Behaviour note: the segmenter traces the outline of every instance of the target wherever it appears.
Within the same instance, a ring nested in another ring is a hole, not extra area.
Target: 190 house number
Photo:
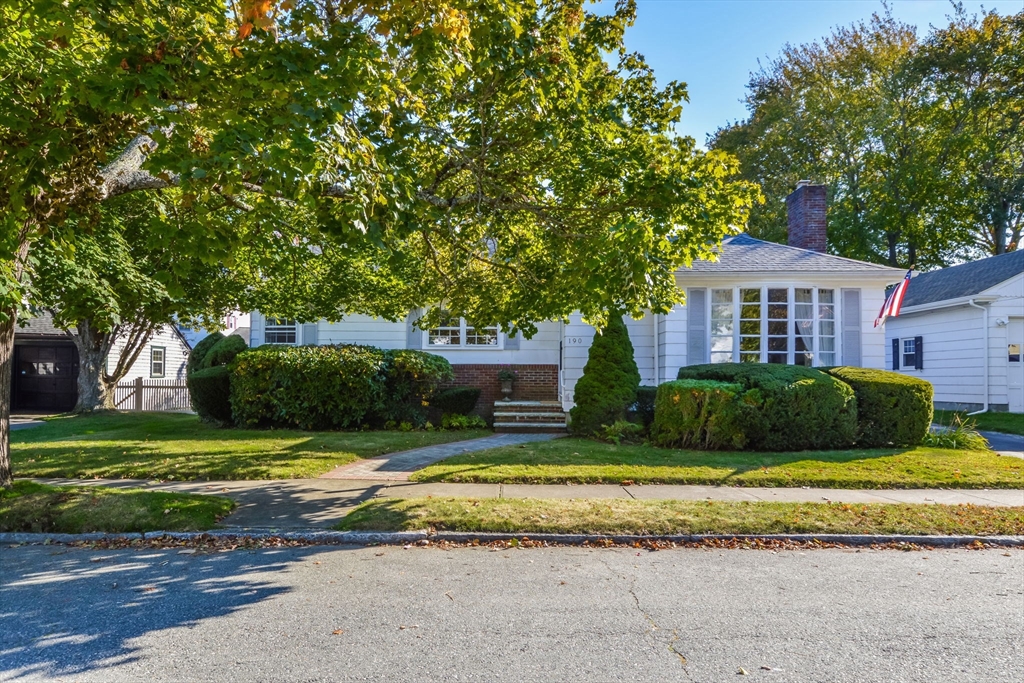
[[[570,336],[566,338],[566,345],[582,345],[587,343],[586,338],[581,336]]]

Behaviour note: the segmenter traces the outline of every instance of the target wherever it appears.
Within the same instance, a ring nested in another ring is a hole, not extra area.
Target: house
[[[927,380],[934,385],[936,408],[1024,412],[1024,364],[1020,356],[1024,343],[1024,251],[1013,252],[918,275],[909,284],[899,316],[886,321],[886,367]]]
[[[54,327],[50,313],[42,312],[15,329],[12,381],[12,411],[61,412],[72,409],[77,401],[78,391],[77,386],[79,354],[68,332]],[[129,381],[137,378],[165,380],[185,380],[185,366],[190,348],[181,335],[170,325],[159,329],[143,349],[123,381]],[[108,367],[115,365],[124,344],[116,341],[108,359]]]
[[[685,302],[667,313],[626,320],[643,384],[654,385],[675,378],[679,367],[710,362],[763,362],[815,366],[850,365],[883,369],[886,362],[885,330],[872,327],[876,311],[882,306],[886,286],[901,279],[905,271],[826,254],[826,187],[802,181],[788,199],[788,245],[770,243],[740,233],[723,241],[716,261],[702,261],[676,273],[676,281],[685,294]],[[474,329],[462,318],[437,329],[421,330],[414,324],[422,312],[412,311],[405,321],[391,322],[357,314],[341,321],[304,324],[266,318],[256,311],[251,315],[251,345],[363,343],[389,349],[422,349],[449,359],[455,369],[456,383],[484,389],[477,411],[490,416],[494,402],[501,397],[496,373],[498,365],[510,365],[517,373],[513,396],[516,404],[540,402],[542,409],[564,411],[571,409],[575,384],[582,375],[595,330],[573,314],[566,321],[539,322],[537,333],[530,339],[507,335],[497,328]],[[513,427],[509,422],[530,422],[518,412],[537,411],[536,405],[500,409],[495,415],[496,427]]]
[[[227,336],[234,334],[240,336],[248,346],[250,339],[250,314],[235,310],[226,314],[222,320],[222,333]],[[176,327],[190,347],[194,348],[197,343],[210,334],[210,330],[204,329],[193,329],[180,324]]]

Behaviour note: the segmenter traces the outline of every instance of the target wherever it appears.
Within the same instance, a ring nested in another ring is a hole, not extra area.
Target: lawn
[[[486,436],[488,431],[436,432],[314,432],[217,428],[201,422],[193,415],[166,413],[115,413],[52,419],[42,426],[11,432],[13,468],[17,477],[128,478],[173,480],[220,479],[224,480],[314,478],[338,466],[360,459],[424,446]]]
[[[964,411],[951,411],[935,410],[933,422],[947,426],[952,423],[954,415],[960,415],[963,419],[976,423],[976,428],[981,430],[1007,433],[1011,434],[1024,435],[1024,414],[1017,414],[1005,412],[988,412],[976,415],[967,416]]]
[[[413,499],[377,499],[363,504],[344,518],[336,528],[343,530],[399,531],[429,529],[470,532],[643,534],[761,534],[768,533],[973,535],[1024,535],[1024,508],[909,504],[767,503],[699,501],[577,500],[419,498]]]
[[[567,438],[463,454],[442,461],[413,474],[415,481],[554,484],[559,483],[659,483],[773,487],[806,486],[837,488],[1024,488],[1024,460],[999,455],[989,451],[948,450],[923,447],[892,449],[799,452],[791,453],[689,451],[655,448],[643,445],[618,446],[583,439]]]
[[[233,509],[234,503],[229,499],[217,496],[147,491],[136,489],[116,489],[93,486],[48,486],[19,479],[10,490],[0,489],[0,531],[13,532],[83,533],[88,532],[192,531],[209,529]]]

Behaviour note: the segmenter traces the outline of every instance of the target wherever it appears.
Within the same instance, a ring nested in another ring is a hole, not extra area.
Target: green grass
[[[483,499],[455,498],[416,498],[412,499],[378,499],[365,503],[348,515],[335,527],[342,530],[398,531],[430,529],[470,532],[536,533],[667,534],[713,533],[718,534],[810,533],[830,534],[1011,535],[1024,534],[1024,507],[995,508],[969,505],[897,504],[778,503],[690,501]]]
[[[560,483],[646,483],[720,485],[762,487],[809,486],[835,488],[1024,488],[1024,460],[1001,456],[989,451],[968,451],[918,447],[914,448],[783,453],[686,451],[631,445],[618,446],[582,439],[566,438],[464,454],[433,464],[411,476],[416,481],[555,484]]]
[[[1011,434],[1024,435],[1024,414],[1017,414],[1005,412],[988,412],[977,415],[967,416],[965,411],[953,411],[935,410],[933,422],[943,425],[951,425],[954,415],[959,415],[964,419],[976,423],[976,428],[981,430],[1007,433]]]
[[[267,479],[314,478],[338,466],[363,458],[430,445],[486,436],[487,431],[435,432],[309,432],[283,430],[216,429],[192,415],[167,413],[113,413],[52,419],[45,425],[11,432],[13,468],[18,477],[127,478],[175,480],[212,479]]]
[[[117,489],[92,486],[48,486],[19,479],[10,490],[0,489],[0,531],[13,532],[83,533],[92,532],[191,531],[210,529],[235,506],[231,500],[217,496],[147,491],[136,489]]]

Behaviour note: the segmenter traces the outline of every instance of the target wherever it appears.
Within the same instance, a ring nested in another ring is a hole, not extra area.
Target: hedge
[[[214,332],[198,342],[194,348],[190,351],[186,366],[186,376],[201,369],[203,361],[212,347],[225,338],[220,332]]]
[[[398,422],[409,422],[418,427],[426,422],[426,407],[429,399],[438,389],[441,384],[454,380],[454,371],[449,361],[442,357],[422,351],[414,350],[389,350],[384,352],[386,368],[386,385],[383,404],[370,419],[378,425],[391,421]]]
[[[599,432],[603,426],[608,426],[625,419],[627,410],[635,403],[640,377],[634,357],[634,350],[620,314],[612,314],[605,329],[596,335],[591,345],[582,377],[576,383],[574,393],[574,406],[570,412],[570,430],[575,434],[589,437]]]
[[[863,447],[908,446],[920,444],[928,432],[933,416],[933,387],[929,382],[898,373],[882,370],[853,367],[837,367],[826,370],[829,374],[852,387],[857,401],[858,427],[857,443]]]
[[[638,386],[637,391],[636,400],[630,411],[630,419],[639,423],[645,428],[649,428],[653,423],[655,415],[655,408],[656,398],[659,387],[655,386]]]
[[[722,363],[680,367],[677,379],[705,379],[740,384],[744,390],[744,403],[758,409],[746,411],[744,417],[749,449],[775,451],[845,448],[854,445],[857,433],[857,405],[853,390],[845,383],[817,369],[796,366],[765,364]]]
[[[229,424],[232,420],[232,409],[230,401],[231,373],[227,366],[221,365],[196,371],[186,376],[186,383],[189,393],[191,405],[202,420]]]
[[[200,365],[201,369],[205,369],[218,366],[230,364],[239,353],[248,349],[248,346],[241,336],[237,335],[229,335],[221,339],[210,348],[202,360]]]
[[[434,395],[429,401],[430,406],[436,408],[444,415],[468,415],[475,407],[481,393],[481,389],[473,387],[453,387],[441,391]]]
[[[747,405],[743,400],[744,388],[741,384],[710,380],[691,380],[672,381],[661,384],[657,389],[654,421],[651,427],[651,441],[655,446],[681,448],[695,448],[709,450],[728,448],[743,449],[750,440],[746,430],[759,428],[758,421],[746,419],[757,407]],[[753,395],[758,390],[750,390]],[[764,435],[757,433],[758,439]]]

